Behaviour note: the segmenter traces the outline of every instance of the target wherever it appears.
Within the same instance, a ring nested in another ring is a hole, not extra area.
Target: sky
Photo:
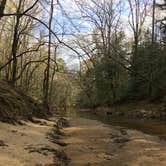
[[[59,5],[55,5],[54,11],[53,28],[53,29],[59,37],[61,39],[65,42],[70,45],[72,45],[73,35],[80,34],[86,34],[91,33],[93,27],[91,23],[86,21],[84,21],[86,20],[81,18],[81,14],[79,9],[75,2],[80,2],[80,0],[59,0]],[[59,56],[63,58],[67,64],[69,68],[78,68],[79,64],[78,60],[78,56],[75,54],[69,49],[60,47],[58,51]],[[127,0],[122,0],[123,4],[123,9],[121,17],[122,18],[122,22],[123,30],[124,30],[127,37],[130,38],[132,37],[133,33],[130,27],[129,28],[128,20],[129,10]],[[152,21],[150,15],[145,22],[146,27],[150,27]],[[91,5],[93,4],[91,0],[84,0],[84,3],[88,3]],[[48,12],[49,12],[49,6],[46,5],[45,7]],[[48,14],[49,13],[45,14],[45,18],[49,17],[48,16]],[[106,0],[98,0],[99,2],[104,1],[108,1]],[[152,3],[152,0],[149,0],[149,3]],[[157,0],[157,2],[163,1],[161,0]],[[113,0],[117,2],[119,0]],[[156,15],[160,15],[157,12]],[[151,15],[150,13],[147,14]],[[145,0],[140,0],[143,1]]]

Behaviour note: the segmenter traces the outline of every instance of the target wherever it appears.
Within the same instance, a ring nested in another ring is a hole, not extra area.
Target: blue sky
[[[55,5],[54,11],[53,30],[57,33],[60,38],[62,38],[62,33],[63,35],[63,40],[69,44],[71,44],[72,39],[73,39],[72,35],[75,34],[83,34],[90,33],[93,27],[90,23],[81,18],[81,14],[74,0],[59,0],[60,4],[61,5]],[[78,65],[77,55],[76,55],[70,50],[66,48],[61,48],[61,50],[59,50],[59,56],[63,57],[63,58],[68,65],[69,66],[73,66]],[[122,19],[122,23],[123,29],[128,37],[132,37],[132,32],[130,28],[129,29],[128,18],[129,12],[127,4],[127,0],[123,0],[123,4]],[[44,16],[46,19],[46,23],[48,23],[48,13],[46,12],[45,11]],[[147,26],[148,27],[151,22],[151,18],[149,17],[146,22]],[[86,3],[92,4],[91,0],[84,0],[85,4]],[[49,12],[49,6],[45,5],[46,10]],[[152,3],[152,0],[149,0],[150,3]],[[98,1],[101,2],[102,0]],[[117,1],[119,0],[114,0]]]

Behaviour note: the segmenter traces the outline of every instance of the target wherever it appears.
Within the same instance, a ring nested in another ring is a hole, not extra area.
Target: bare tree
[[[1,0],[0,5],[0,19],[3,17],[4,11],[6,5],[6,1],[8,0]]]
[[[77,4],[82,14],[83,18],[91,24],[93,29],[93,32],[91,36],[91,40],[93,44],[93,46],[90,50],[87,45],[86,48],[84,45],[77,41],[78,46],[80,47],[83,52],[85,52],[86,56],[88,56],[88,59],[92,62],[93,66],[97,63],[100,63],[101,60],[105,62],[102,63],[106,63],[108,62],[113,63],[117,63],[110,58],[111,57],[113,56],[113,58],[118,60],[120,54],[115,54],[116,46],[115,42],[120,34],[122,30],[121,27],[121,16],[122,6],[121,1],[116,1],[112,0],[110,1],[106,0],[102,1],[94,0],[90,3],[89,4],[78,1]],[[117,78],[110,76],[111,81],[110,84],[110,88],[112,91],[114,101],[116,97],[116,87],[115,82],[117,82],[113,79],[117,79]],[[108,69],[108,75],[112,75],[109,72],[110,70]],[[121,60],[122,64],[123,62],[124,56]]]
[[[155,31],[155,12],[156,0],[153,0],[152,9],[152,46],[154,43],[155,37],[155,33],[154,35]]]
[[[50,12],[49,23],[49,35],[48,50],[48,55],[47,64],[44,75],[43,90],[44,93],[43,100],[44,105],[49,108],[48,106],[49,102],[49,97],[50,81],[50,69],[51,53],[51,43],[52,37],[51,39],[52,33],[51,31],[52,27],[52,21],[53,17],[54,5],[53,0],[51,0]]]
[[[18,8],[17,9],[16,14],[17,14],[19,15],[16,15],[16,22],[14,28],[14,33],[12,45],[12,50],[11,54],[13,59],[12,66],[12,72],[11,81],[14,86],[15,84],[16,79],[17,67],[17,53],[19,38],[19,32],[20,22],[20,18],[21,18],[19,14],[20,13],[22,6],[23,1],[21,0],[19,0]]]
[[[129,19],[129,24],[133,32],[134,40],[134,48],[133,53],[134,51],[134,56],[136,56],[138,48],[139,41],[141,33],[142,33],[142,29],[146,19],[147,15],[148,0],[128,0],[130,12],[129,11],[128,21]]]

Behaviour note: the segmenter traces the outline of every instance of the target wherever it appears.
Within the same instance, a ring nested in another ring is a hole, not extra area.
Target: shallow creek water
[[[162,139],[166,140],[166,121],[152,120],[133,119],[119,118],[113,118],[109,115],[96,115],[90,112],[86,112],[73,110],[71,112],[71,110],[67,112],[67,116],[72,117],[81,117],[89,119],[97,120],[102,122],[103,123],[108,124],[114,126],[120,126],[125,128],[132,129],[144,132],[144,133],[152,135],[157,136],[161,139]]]

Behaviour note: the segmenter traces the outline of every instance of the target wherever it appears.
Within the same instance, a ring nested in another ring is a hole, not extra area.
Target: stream
[[[157,136],[161,139],[162,139],[166,140],[166,121],[152,120],[139,119],[135,119],[117,118],[113,118],[109,115],[97,115],[90,112],[77,111],[73,110],[71,112],[71,110],[67,112],[67,116],[75,118],[80,117],[95,120],[97,120],[105,124],[108,124],[114,126],[120,126],[129,129],[137,130],[150,135]]]

